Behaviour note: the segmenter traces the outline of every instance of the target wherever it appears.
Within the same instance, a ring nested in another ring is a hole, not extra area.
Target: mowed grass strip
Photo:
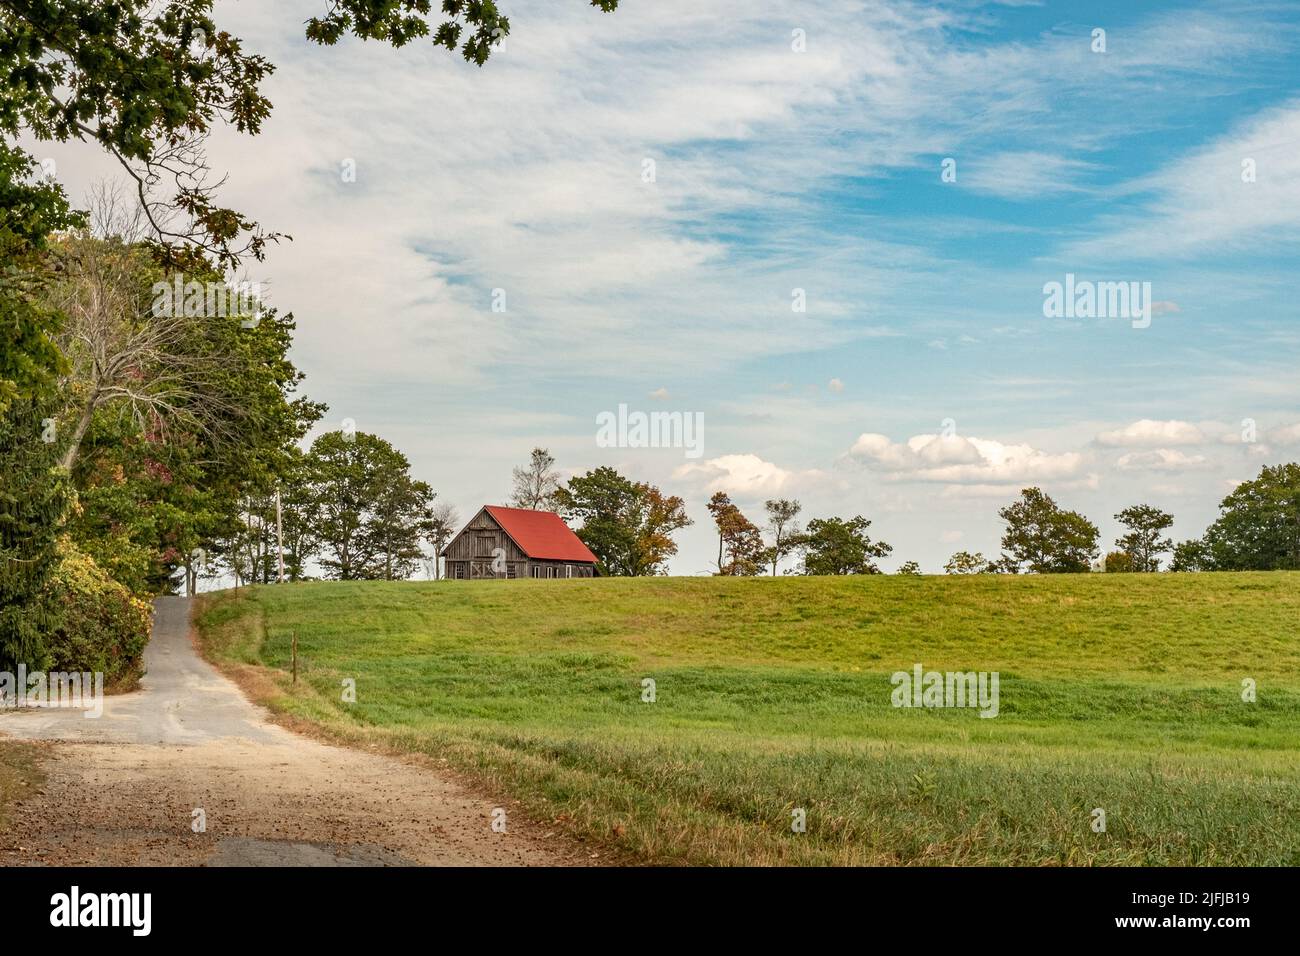
[[[227,592],[205,598],[199,620],[204,647],[218,661],[252,665],[270,677],[267,704],[348,740],[443,758],[516,797],[534,815],[654,862],[710,864],[1296,864],[1300,854],[1300,574],[1270,574],[704,579],[403,583],[315,583]],[[999,716],[982,720],[977,710],[893,708],[890,675],[920,662],[928,670],[999,671]],[[287,682],[292,634],[298,634],[300,682]],[[356,680],[356,703],[340,700],[343,679]],[[795,810],[806,812],[807,832],[790,830]],[[1242,701],[1244,679],[1256,682],[1258,700]],[[655,703],[642,702],[644,679],[655,680]],[[1105,810],[1106,832],[1093,832],[1093,811]]]

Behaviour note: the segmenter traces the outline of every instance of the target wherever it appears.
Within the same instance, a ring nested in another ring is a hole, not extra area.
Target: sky
[[[765,498],[798,498],[804,518],[863,515],[894,549],[885,571],[911,559],[935,574],[955,550],[999,553],[999,509],[1032,484],[1099,525],[1104,549],[1121,533],[1113,514],[1143,501],[1173,513],[1175,538],[1200,536],[1226,492],[1267,464],[1300,460],[1300,337],[1295,294],[1300,248],[1300,13],[1294,3],[841,2],[625,0],[613,15],[574,0],[501,0],[512,31],[482,69],[421,41],[399,50],[350,38],[328,49],[306,43],[302,25],[326,0],[218,0],[216,21],[277,66],[263,87],[275,108],[258,137],[221,129],[208,143],[212,168],[229,175],[221,200],[292,238],[240,274],[298,322],[293,359],[306,374],[305,393],[331,407],[317,434],[349,421],[392,442],[462,519],[510,497],[512,472],[536,445],[549,449],[565,477],[605,464],[683,497],[694,525],[680,532],[671,574],[708,574],[718,547],[706,500],[722,489],[759,525]],[[600,447],[596,417],[619,408],[702,416],[699,449]],[[1046,286],[1133,282],[1147,315],[1045,315]],[[115,171],[93,145],[38,144],[74,198]]]

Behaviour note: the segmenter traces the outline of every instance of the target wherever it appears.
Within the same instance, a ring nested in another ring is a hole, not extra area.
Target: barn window
[[[572,578],[573,574],[573,569],[572,565],[566,565],[565,567],[566,575],[565,573],[566,578]]]
[[[507,564],[506,575],[507,579],[515,579],[517,576],[517,572],[516,565],[512,564]]]

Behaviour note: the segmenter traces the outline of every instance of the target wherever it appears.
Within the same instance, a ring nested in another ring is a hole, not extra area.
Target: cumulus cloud
[[[754,496],[774,494],[786,491],[795,486],[824,478],[824,473],[818,470],[790,471],[752,454],[732,454],[710,459],[703,462],[683,464],[672,473],[675,479],[701,484],[707,492],[723,491],[740,496]]]
[[[883,434],[863,433],[847,453],[847,458],[884,473],[894,480],[931,481],[958,484],[997,484],[1070,478],[1078,475],[1083,464],[1083,456],[1077,453],[1052,454],[1025,444],[1009,444],[973,437],[929,435],[914,436],[905,443],[896,443]]]
[[[1161,421],[1144,419],[1135,422],[1121,429],[1102,432],[1095,438],[1098,444],[1109,447],[1191,445],[1201,444],[1207,439],[1200,428],[1186,421],[1173,420]]]

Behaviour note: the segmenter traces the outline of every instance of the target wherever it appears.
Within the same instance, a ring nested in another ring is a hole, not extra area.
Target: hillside
[[[532,814],[650,861],[702,863],[1300,863],[1300,784],[1293,764],[1300,736],[1300,574],[1276,574],[911,577],[302,584],[209,595],[199,617],[204,648],[211,657],[239,670],[276,710],[347,740],[441,757],[520,801]],[[1000,673],[998,717],[982,720],[975,709],[895,708],[890,675],[920,664],[926,669]],[[291,634],[299,639],[300,682],[288,685]],[[356,703],[339,700],[342,679],[356,680]],[[791,833],[792,811],[805,810],[807,832]],[[1106,810],[1106,832],[1092,832],[1095,808]],[[1256,681],[1258,701],[1241,700],[1245,679]],[[646,678],[654,680],[655,702],[642,701]]]

